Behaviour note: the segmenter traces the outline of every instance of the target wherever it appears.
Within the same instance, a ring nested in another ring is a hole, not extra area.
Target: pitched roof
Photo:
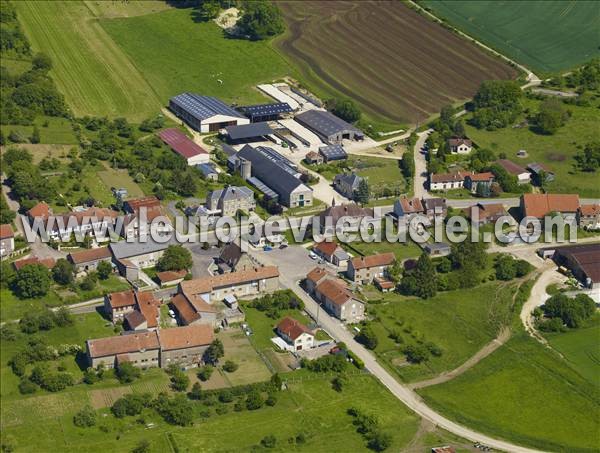
[[[285,102],[278,103],[262,104],[257,105],[243,106],[236,108],[247,116],[252,119],[258,116],[269,116],[278,115],[282,113],[288,113],[293,111],[289,104]]]
[[[362,134],[362,131],[331,113],[327,111],[312,109],[295,116],[295,120],[300,123],[319,133],[324,136],[330,136],[345,131],[353,131]]]
[[[600,246],[599,242],[594,244],[581,244],[556,248],[556,252],[564,256],[570,256],[592,281],[592,282],[596,283],[600,282]]]
[[[360,182],[363,178],[359,176],[354,173],[344,173],[335,175],[334,180],[334,185],[341,183],[347,184],[349,186],[354,190],[358,189]]]
[[[201,121],[217,115],[222,115],[243,118],[245,117],[215,97],[198,95],[193,93],[182,93],[182,94],[175,96],[170,99],[170,102],[185,110],[186,111],[195,118]]]
[[[202,316],[194,309],[194,308],[188,300],[183,294],[176,294],[172,299],[172,303],[175,307],[178,313],[179,317],[183,320],[185,324],[191,324]]]
[[[174,350],[209,345],[214,339],[213,327],[206,324],[197,324],[168,329],[161,329],[159,332],[160,349],[165,351],[170,350]]]
[[[148,321],[140,311],[134,310],[125,315],[125,320],[130,328],[134,330],[141,325],[148,322]],[[146,327],[150,327],[148,323]]]
[[[581,215],[586,216],[600,216],[600,204],[587,204],[585,205],[581,205],[579,209]]]
[[[168,271],[158,272],[156,275],[159,281],[162,283],[168,282],[176,280],[183,278],[187,275],[187,271],[185,270],[182,270],[178,271]]]
[[[143,316],[147,322],[148,328],[153,328],[158,326],[159,308],[160,302],[156,300],[151,292],[144,292],[142,293],[137,293],[136,296],[138,309]]]
[[[144,207],[149,208],[153,207],[160,206],[160,200],[155,196],[147,196],[138,198],[126,200],[124,203],[124,207],[129,211],[133,213],[137,213],[140,208]]]
[[[51,211],[49,206],[46,202],[42,201],[34,206],[29,210],[27,212],[28,215],[33,218],[41,218],[45,219],[49,216]]]
[[[323,255],[330,257],[334,254],[338,247],[338,244],[334,241],[329,242],[325,241],[322,241],[315,246],[314,249],[321,253]]]
[[[112,308],[119,308],[136,305],[136,299],[135,294],[133,290],[126,290],[124,291],[109,293],[107,296],[109,304]]]
[[[400,197],[399,201],[402,207],[402,210],[406,213],[419,213],[424,211],[424,209],[421,200],[418,198],[414,198]]]
[[[21,269],[25,266],[31,264],[39,264],[44,266],[49,269],[51,269],[55,266],[56,262],[54,258],[47,258],[41,259],[37,257],[31,257],[15,261],[13,264],[17,271]]]
[[[221,252],[219,256],[218,260],[226,263],[232,267],[236,265],[244,254],[240,246],[234,242],[232,242],[225,246]]]
[[[130,353],[155,349],[159,349],[159,340],[156,331],[144,332],[104,338],[89,340],[87,342],[89,353],[92,358],[103,357],[113,355]]]
[[[503,168],[509,173],[514,175],[518,175],[523,173],[527,173],[527,170],[519,165],[507,159],[500,159],[495,162],[497,164]]]
[[[374,277],[374,282],[382,289],[391,289],[395,287],[395,283],[387,279],[378,277]]]
[[[70,253],[68,256],[71,262],[75,264],[79,264],[104,259],[111,258],[111,253],[107,246],[99,248],[84,250]]]
[[[540,194],[528,193],[522,195],[521,200],[525,216],[540,218],[551,212],[570,213],[578,212],[577,211],[580,205],[579,194]]]
[[[448,139],[448,144],[451,146],[459,146],[463,144],[467,145],[468,146],[472,146],[472,142],[470,139],[460,138],[452,138]]]
[[[340,160],[347,159],[348,155],[344,148],[341,144],[334,144],[330,145],[319,147],[319,152],[322,156],[328,160]]]
[[[528,164],[527,167],[529,170],[536,174],[538,174],[542,171],[546,172],[547,173],[553,173],[553,172],[547,165],[539,163],[534,162]]]
[[[10,238],[14,237],[14,232],[11,225],[9,224],[3,224],[1,225],[0,226],[0,239],[3,239]]]
[[[353,298],[353,295],[339,279],[335,278],[330,278],[332,279],[327,279],[317,285],[316,291],[324,296],[328,299],[333,303],[337,305],[342,305]]]
[[[163,130],[159,133],[159,137],[170,147],[178,154],[187,159],[199,155],[205,155],[209,154],[208,152],[185,135],[184,133],[177,129],[173,128]]]
[[[331,217],[334,225],[336,224],[339,219],[346,216],[351,217],[358,217],[373,216],[374,212],[373,208],[363,208],[358,205],[354,203],[345,204],[329,207],[320,214],[321,224],[324,225],[323,220],[327,217]]]
[[[351,260],[351,262],[354,268],[357,269],[369,268],[377,266],[384,266],[391,265],[395,259],[395,255],[391,252],[385,253],[372,255],[361,257],[356,257]]]
[[[439,174],[430,174],[430,182],[434,183],[453,182],[464,181],[465,177],[469,175],[469,172],[459,172]]]
[[[243,186],[229,186],[222,189],[213,190],[208,194],[207,198],[211,200],[211,202],[222,201],[240,200],[248,198],[254,199],[254,192],[247,187]]]
[[[171,240],[162,243],[156,242],[149,237],[148,240],[144,242],[137,241],[133,242],[124,241],[114,242],[109,245],[112,252],[116,259],[120,260],[124,258],[128,258],[164,250],[175,242]]]
[[[479,211],[478,216],[480,220],[485,220],[491,217],[499,217],[508,214],[503,204],[499,203],[479,203],[474,207]],[[471,208],[465,208],[464,211],[467,216],[471,216]]]
[[[473,181],[479,181],[483,182],[484,181],[488,181],[494,179],[494,174],[490,172],[485,172],[481,173],[476,173],[467,175],[466,178],[468,178],[472,180]]]
[[[277,326],[277,330],[288,337],[294,341],[303,334],[306,333],[312,335],[312,332],[305,326],[301,323],[295,319],[290,317],[285,317],[279,322]]]
[[[306,278],[314,283],[318,283],[323,278],[328,276],[329,274],[326,270],[325,268],[320,267],[316,267],[313,269],[308,273]]]
[[[207,293],[217,288],[252,282],[258,280],[271,278],[275,278],[279,276],[279,272],[277,266],[266,266],[253,269],[240,271],[195,279],[181,282],[180,284],[181,290],[184,294],[189,295]]]

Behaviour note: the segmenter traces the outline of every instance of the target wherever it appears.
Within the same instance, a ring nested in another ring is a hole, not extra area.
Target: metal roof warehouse
[[[229,126],[225,128],[230,142],[238,142],[251,139],[262,139],[262,137],[273,134],[273,131],[265,121],[256,123],[234,126]]]
[[[293,110],[287,102],[281,102],[277,103],[265,104],[246,106],[238,107],[238,110],[248,117],[252,123],[266,121],[270,121],[278,119],[282,114],[294,112]]]
[[[185,159],[189,165],[195,165],[209,162],[209,153],[190,139],[180,130],[173,128],[163,130],[159,133],[159,137],[174,151]]]
[[[230,125],[248,124],[249,120],[231,107],[215,97],[201,95],[190,93],[183,93],[170,99],[169,106],[170,110],[196,130],[203,132],[217,131]]]
[[[341,143],[343,139],[364,140],[364,133],[357,128],[327,111],[317,110],[309,110],[296,116],[295,120],[301,124],[314,132],[326,141],[332,144],[337,143]]]

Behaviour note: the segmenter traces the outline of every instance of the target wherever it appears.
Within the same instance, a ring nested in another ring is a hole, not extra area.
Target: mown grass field
[[[380,294],[381,302],[369,305],[368,310],[376,318],[371,324],[379,340],[375,353],[404,381],[410,382],[426,379],[459,366],[497,335],[501,326],[508,322],[512,298],[517,284],[491,282],[472,289],[443,292],[428,300],[410,298],[394,293]],[[414,343],[418,341],[432,342],[443,350],[440,357],[433,356],[426,362],[419,364],[407,364],[401,350],[403,346]],[[395,331],[400,333],[403,343],[398,344],[388,336]]]
[[[547,338],[551,346],[565,356],[569,364],[585,378],[600,390],[600,350],[598,346],[600,343],[600,320],[596,319],[591,326],[573,330],[564,333],[556,334],[548,334]]]
[[[200,23],[194,20],[193,9],[174,9],[159,13],[129,18],[104,19],[100,21],[101,26],[130,59],[138,70],[142,73],[163,104],[167,103],[169,97],[185,91],[191,91],[219,97],[228,102],[241,104],[266,101],[265,97],[255,88],[256,84],[272,81],[292,74],[289,66],[270,46],[269,42],[255,42],[225,38],[221,29],[212,22]]]
[[[468,136],[476,142],[478,146],[488,148],[494,151],[497,155],[502,152],[506,153],[507,158],[524,167],[531,162],[537,162],[545,164],[556,173],[556,180],[547,184],[546,191],[553,193],[577,193],[583,197],[600,197],[600,186],[597,175],[578,171],[575,167],[576,162],[573,157],[589,142],[600,140],[598,102],[595,102],[591,107],[580,107],[571,104],[565,107],[572,112],[571,119],[553,135],[542,135],[534,132],[527,127],[517,128],[510,127],[493,131],[480,130],[467,125],[466,130]],[[537,112],[541,101],[524,99],[524,107],[529,109],[533,112]],[[525,149],[530,156],[526,158],[517,158],[516,153],[521,149]]]
[[[549,350],[521,331],[506,344],[464,374],[446,383],[423,389],[419,391],[429,405],[451,418],[475,429],[525,445],[551,451],[597,451],[600,426],[598,411],[600,396],[596,387],[585,380],[554,352]]]
[[[93,11],[83,2],[66,2],[33,1],[29,2],[15,2],[20,22],[34,50],[45,52],[52,58],[53,68],[50,73],[56,82],[58,88],[73,111],[78,116],[89,115],[117,117],[122,115],[132,121],[141,120],[157,112],[166,100],[160,99],[141,73],[122,50],[103,29]]]
[[[580,1],[546,2],[528,1],[510,2],[504,1],[426,0],[422,4],[431,9],[437,15],[478,40],[536,71],[547,72],[556,72],[571,69],[600,54],[597,31],[600,27],[600,5],[593,1]]]
[[[71,123],[68,119],[56,117],[37,116],[33,123],[38,127],[40,134],[40,144],[66,144],[70,145],[78,143],[72,129]],[[1,125],[0,129],[7,138],[11,131],[15,131],[21,134],[25,139],[29,140],[32,135],[34,127],[33,125],[28,126],[20,125]]]
[[[111,187],[127,189],[128,193],[127,198],[135,198],[144,196],[144,193],[138,184],[133,179],[126,170],[107,167],[105,170],[99,171],[97,174],[106,187],[110,190]]]
[[[313,1],[309,2],[279,2],[288,26],[287,34],[275,43],[299,68],[304,78],[315,92],[325,98],[341,94],[356,100],[368,116],[380,121],[398,123],[422,121],[445,105],[472,96],[482,80],[514,78],[517,74],[514,69],[478,49],[474,45],[414,12],[400,2],[340,2]]]

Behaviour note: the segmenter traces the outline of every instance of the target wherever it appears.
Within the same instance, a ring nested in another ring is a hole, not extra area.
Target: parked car
[[[173,318],[175,317],[175,313],[174,310],[170,309],[168,312],[169,316]]]
[[[279,249],[284,249],[288,247],[288,244],[284,244],[286,243],[282,244],[279,246]]]
[[[310,251],[309,253],[309,257],[314,260],[316,260],[318,257],[314,252]]]

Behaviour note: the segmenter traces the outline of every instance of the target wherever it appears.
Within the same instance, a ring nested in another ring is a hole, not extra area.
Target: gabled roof
[[[135,294],[133,290],[127,290],[123,291],[110,293],[107,296],[109,304],[112,308],[119,308],[136,305],[136,301]]]
[[[295,319],[290,317],[286,317],[280,321],[277,326],[277,330],[281,333],[288,337],[293,341],[294,341],[303,334],[306,333],[312,336],[312,332],[305,326],[301,323]]]
[[[13,262],[13,265],[17,271],[23,268],[24,266],[32,264],[37,264],[42,265],[47,268],[51,269],[55,266],[56,262],[54,258],[45,258],[41,259],[37,257],[30,257]]]
[[[207,198],[211,200],[211,202],[222,201],[240,200],[250,198],[254,199],[254,192],[247,187],[243,186],[228,186],[227,188],[215,190],[209,193]]]
[[[600,204],[587,204],[585,205],[581,205],[579,209],[581,215],[586,216],[600,216]]]
[[[130,353],[158,349],[159,347],[159,340],[156,331],[145,332],[111,337],[90,340],[86,341],[91,358],[103,357],[113,355]]]
[[[188,300],[183,294],[176,294],[172,299],[172,303],[175,307],[177,311],[179,316],[185,324],[190,324],[197,320],[201,318],[201,315],[196,311],[192,305]]]
[[[161,283],[164,283],[177,280],[183,278],[187,275],[187,271],[185,270],[182,270],[178,271],[168,271],[158,272],[156,275],[158,279]]]
[[[158,334],[160,345],[160,349],[164,351],[182,349],[203,346],[208,346],[214,339],[213,326],[205,324],[199,324],[167,329],[161,329]]]
[[[327,111],[312,109],[295,116],[295,120],[324,136],[330,136],[345,131],[353,131],[362,135],[362,131],[331,113]]]
[[[177,129],[173,128],[163,130],[159,133],[159,137],[178,154],[187,159],[199,155],[207,155],[208,152],[190,139],[184,133]]]
[[[448,139],[448,144],[451,146],[459,146],[463,144],[467,145],[468,147],[472,146],[472,142],[470,139],[460,138],[452,138]]]
[[[395,260],[395,255],[391,252],[386,253],[378,254],[361,257],[356,257],[351,260],[352,265],[356,269],[371,268],[371,267],[391,265]]]
[[[131,329],[134,330],[138,327],[144,323],[147,323],[147,319],[144,316],[140,311],[134,310],[125,315],[125,320]],[[146,327],[150,327],[148,323]]]
[[[325,268],[321,267],[316,267],[310,271],[307,275],[307,280],[314,282],[312,283],[317,283],[323,279],[324,278],[330,275],[326,270]]]
[[[524,208],[524,216],[540,218],[551,212],[568,213],[574,213],[578,211],[580,204],[579,195],[575,194],[540,194],[528,193],[522,195],[521,200],[522,205]]]
[[[460,181],[464,181],[465,177],[469,175],[469,172],[454,172],[456,173],[434,174],[430,174],[430,181],[433,183],[456,182]]]
[[[279,115],[279,114],[292,112],[293,110],[287,102],[282,102],[278,103],[262,104],[257,105],[243,106],[236,108],[250,118],[253,118],[257,116],[268,116]]]
[[[399,200],[403,211],[408,214],[413,213],[420,213],[425,212],[421,200],[418,198],[413,198],[401,197]]]
[[[345,184],[352,188],[353,190],[357,190],[359,186],[360,182],[363,178],[359,176],[354,173],[343,173],[335,176],[334,179],[334,185],[341,183]]]
[[[155,196],[146,196],[138,198],[132,199],[124,201],[124,207],[126,211],[133,213],[137,213],[140,208],[144,207],[148,208],[160,206],[160,200]]]
[[[14,232],[11,225],[9,224],[4,224],[0,225],[0,239],[5,239],[14,237]]]
[[[51,211],[49,206],[46,202],[42,201],[31,208],[27,213],[30,217],[35,218],[40,218],[45,219],[50,215]]]
[[[73,264],[78,264],[100,260],[111,258],[111,253],[108,247],[102,247],[93,249],[79,251],[70,253],[68,256],[70,260]]]
[[[494,162],[503,168],[509,173],[513,175],[518,175],[523,173],[527,173],[527,170],[519,165],[507,159],[500,159]]]
[[[430,210],[438,208],[442,210],[446,209],[447,205],[446,203],[446,199],[440,198],[429,198],[427,199],[423,199],[422,201],[423,205],[426,210]]]
[[[481,182],[489,181],[493,179],[494,179],[494,174],[490,172],[484,172],[482,173],[476,173],[467,175],[466,178],[468,178],[472,180],[472,181]]]
[[[157,242],[148,237],[148,241],[144,242],[137,241],[133,242],[122,241],[111,243],[109,246],[116,259],[120,260],[124,258],[128,258],[164,250],[175,241],[171,240],[163,243]]]
[[[375,214],[373,208],[363,208],[358,205],[354,203],[345,204],[329,207],[320,214],[321,221],[321,225],[325,225],[324,220],[327,217],[331,217],[334,225],[336,224],[339,219],[346,216],[349,217],[371,217]]]
[[[226,129],[227,134],[231,140],[238,140],[242,139],[259,137],[273,134],[273,131],[267,122],[259,122],[257,123],[252,123],[244,125],[228,126]]]
[[[337,305],[342,305],[349,301],[353,299],[353,295],[339,279],[335,278],[330,278],[332,279],[327,279],[317,285],[316,291],[327,298],[333,303]]]
[[[195,294],[203,294],[211,292],[213,289],[241,284],[264,279],[279,277],[279,272],[277,266],[266,266],[253,269],[206,277],[197,278],[192,280],[184,281],[180,283],[181,292],[188,297]]]
[[[346,159],[348,156],[346,152],[341,144],[332,144],[334,145],[323,146],[319,148],[319,152],[324,157],[329,160],[339,160]]]
[[[171,103],[172,103],[185,110],[196,119],[202,121],[217,115],[221,115],[242,118],[246,118],[217,98],[209,96],[204,96],[192,93],[183,93],[170,99]]]
[[[544,164],[534,162],[527,165],[527,168],[532,172],[536,174],[539,174],[542,170],[546,173],[553,173],[553,172],[549,167]]]
[[[244,253],[239,245],[233,242],[225,246],[221,252],[218,259],[221,261],[226,263],[233,267],[237,264]]]
[[[319,252],[323,255],[329,257],[333,256],[338,247],[338,244],[334,241],[330,242],[324,241],[322,241],[315,246],[314,249]]]

